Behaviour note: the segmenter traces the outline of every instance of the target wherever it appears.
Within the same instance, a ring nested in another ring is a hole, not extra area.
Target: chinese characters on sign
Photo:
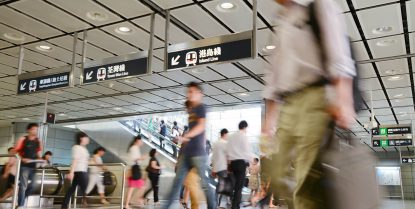
[[[208,64],[220,62],[232,61],[240,59],[248,58],[252,58],[252,38],[247,38],[249,39],[237,40],[224,43],[219,43],[201,47],[172,51],[168,53],[168,69],[177,69],[196,66],[204,64]],[[174,49],[175,45],[169,47],[169,49]]]
[[[384,127],[376,128],[372,129],[372,135],[376,136],[379,135],[385,135],[402,134],[409,134],[413,132],[411,132],[411,128],[410,126],[407,126],[403,127]]]
[[[412,139],[374,139],[376,140],[372,140],[372,146],[374,147],[378,147],[401,146],[411,146],[412,144]]]
[[[47,90],[59,88],[66,87],[70,86],[70,72],[63,72],[65,73],[61,73],[35,77],[28,79],[19,79],[18,85],[18,89],[17,93],[19,94],[30,93],[34,93],[34,92]]]
[[[100,81],[110,80],[132,76],[142,75],[147,73],[147,60],[149,60],[146,57],[142,58],[125,61],[109,64],[98,66],[88,67],[84,69],[83,83],[90,83]]]

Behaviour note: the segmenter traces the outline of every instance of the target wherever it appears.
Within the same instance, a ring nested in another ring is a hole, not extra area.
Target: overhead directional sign
[[[93,61],[85,64],[85,69],[84,67],[83,74],[82,83],[85,84],[109,80],[118,79],[147,74],[148,70],[148,63],[147,52],[138,52],[140,53],[129,54],[127,55],[108,58],[98,61]]]
[[[229,62],[240,59],[251,58],[255,56],[253,52],[254,45],[252,35],[252,31],[249,31],[240,33],[199,40],[192,42],[177,44],[168,47],[168,59],[164,61],[168,62],[167,66],[168,70],[185,68],[198,66],[208,64],[224,62]]]
[[[413,144],[413,140],[411,139],[385,139],[379,140],[381,139],[375,139],[377,140],[372,140],[372,143],[373,147],[385,147],[402,146],[410,146]]]
[[[70,66],[66,66],[59,68],[46,70],[27,73],[19,75],[18,78],[17,94],[22,94],[33,93],[41,91],[45,91],[60,88],[67,87],[71,86],[71,70]]]
[[[415,163],[415,157],[402,157],[401,163],[406,164],[410,164]]]
[[[373,129],[372,130],[372,134],[373,136],[382,135],[386,135],[403,134],[411,134],[412,132],[411,126],[409,125],[405,126],[401,126],[389,127],[381,127]]]

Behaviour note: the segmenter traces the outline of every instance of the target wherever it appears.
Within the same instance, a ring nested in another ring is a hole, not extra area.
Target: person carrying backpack
[[[315,18],[319,25],[319,35],[313,29],[309,6],[310,0],[274,0],[283,7],[279,20],[278,35],[275,45],[278,51],[272,58],[272,67],[266,78],[266,86],[263,93],[266,105],[266,117],[263,131],[262,144],[279,146],[269,150],[279,150],[274,164],[271,186],[276,188],[288,202],[292,202],[295,209],[319,209],[324,207],[316,194],[310,194],[311,188],[307,179],[318,156],[330,123],[334,121],[339,128],[350,128],[354,120],[355,114],[353,88],[353,82],[356,75],[356,70],[345,28],[345,23],[341,16],[341,12],[334,0],[317,0],[313,2],[315,10]],[[293,161],[296,184],[292,195],[286,180],[290,161]],[[275,141],[271,141],[274,134],[276,123],[278,124]]]

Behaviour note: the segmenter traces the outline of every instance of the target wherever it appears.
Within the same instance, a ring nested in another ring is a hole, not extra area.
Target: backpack
[[[316,4],[314,1],[308,5],[309,20],[308,24],[310,25],[321,50],[321,53],[322,63],[326,63],[326,54],[323,46],[323,42],[321,34],[320,25],[318,21]],[[359,85],[359,72],[357,64],[355,63],[356,75],[353,79],[353,88],[354,108],[356,113],[360,112],[363,109],[364,105],[364,100]],[[351,45],[351,41],[350,37],[346,36],[345,36],[349,41],[349,45],[351,54],[351,58],[355,61],[356,55],[355,54],[353,49]]]

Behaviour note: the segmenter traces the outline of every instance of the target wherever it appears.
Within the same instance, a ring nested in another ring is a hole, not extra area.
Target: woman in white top
[[[1,180],[7,182],[7,188],[6,192],[3,193],[0,198],[0,202],[6,200],[12,196],[13,196],[13,193],[15,185],[15,178],[17,170],[16,163],[17,165],[17,159],[14,157],[9,157],[8,161],[4,168]],[[8,149],[8,154],[11,155],[16,155],[16,152],[13,146]]]
[[[76,140],[75,138],[76,144],[72,148],[72,158],[73,158],[70,171],[66,178],[72,180],[72,185],[68,190],[65,196],[64,200],[62,204],[62,209],[67,209],[68,207],[71,196],[75,193],[76,187],[79,186],[80,190],[84,197],[83,202],[85,205],[86,201],[85,196],[88,183],[88,166],[90,155],[86,147],[89,143],[89,137],[85,133],[81,132],[76,135]]]
[[[141,155],[140,146],[141,148],[142,144],[141,135],[137,135],[130,144],[129,149],[128,147],[129,161],[130,166],[136,165],[136,164],[140,165],[140,161],[144,160],[146,158]],[[129,206],[132,195],[135,189],[139,189],[141,194],[144,190],[145,182],[142,178],[137,180],[133,179],[132,174],[132,170],[128,179],[128,190],[125,205],[125,209],[131,209],[131,207]],[[141,197],[139,201],[139,205],[143,205],[144,201],[143,197]]]
[[[94,165],[90,167],[89,179],[89,183],[85,194],[89,194],[93,189],[96,186],[101,199],[101,203],[104,204],[109,204],[105,197],[105,188],[103,184],[103,178],[101,177],[101,173],[105,170],[107,170],[103,163],[102,157],[103,157],[106,151],[107,150],[103,147],[98,147],[98,148],[94,150],[93,156],[90,161],[90,163]]]

